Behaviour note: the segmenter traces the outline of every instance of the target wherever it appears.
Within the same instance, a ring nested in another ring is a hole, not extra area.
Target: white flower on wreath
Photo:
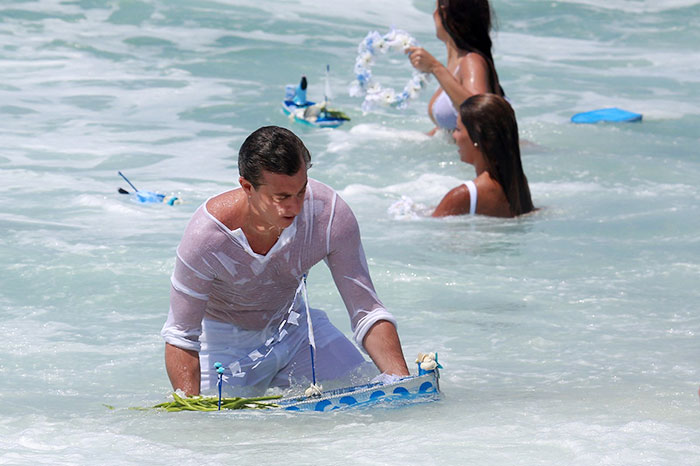
[[[394,50],[399,51],[403,51],[407,48],[416,44],[416,41],[409,35],[404,31],[399,31],[393,30],[385,36],[385,40],[390,44],[389,46]]]
[[[374,59],[372,54],[368,51],[367,51],[359,55],[358,56],[356,62],[356,66],[358,65],[364,68],[366,68],[374,64]]]
[[[407,107],[408,105],[408,100],[409,96],[407,92],[403,91],[397,98],[396,100],[395,107],[399,109],[403,109]]]
[[[416,98],[419,94],[419,92],[421,88],[416,89],[415,87],[411,87],[407,86],[404,91],[407,95],[407,98],[410,99]]]
[[[373,43],[374,49],[376,51],[378,51],[382,53],[386,53],[388,51],[389,47],[388,43],[382,38],[379,39]]]
[[[367,82],[371,80],[371,73],[368,68],[364,66],[361,62],[357,62],[354,67],[354,72],[356,76],[357,81],[364,86]]]
[[[380,102],[385,106],[390,106],[396,103],[396,94],[394,90],[390,88],[386,88],[388,89],[383,89],[380,93]]]
[[[411,37],[407,35],[403,35],[398,38],[398,40],[401,45],[401,47],[402,51],[407,49],[407,48],[412,46],[416,44],[415,40]]]
[[[359,44],[358,49],[358,55],[368,51],[373,53],[374,45],[377,41],[382,41],[383,39],[381,35],[376,31],[370,31],[367,35],[363,41]]]
[[[377,95],[381,92],[382,88],[381,87],[378,83],[371,81],[370,81],[366,87],[366,91],[367,95]]]
[[[364,91],[360,83],[356,80],[351,83],[349,90],[349,95],[352,97],[361,97],[364,93]]]
[[[394,29],[385,36],[385,40],[388,44],[390,49],[396,51],[403,51],[402,42]]]
[[[406,90],[417,93],[423,88],[426,82],[425,75],[422,73],[416,73],[412,78],[406,85]],[[415,98],[415,95],[411,96]]]

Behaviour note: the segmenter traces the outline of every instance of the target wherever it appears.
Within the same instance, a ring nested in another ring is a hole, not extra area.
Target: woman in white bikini
[[[530,212],[534,209],[527,180],[522,168],[519,145],[517,123],[513,109],[507,101],[501,97],[493,94],[474,95],[462,103],[456,129],[453,134],[462,161],[474,165],[477,177],[454,188],[445,195],[433,213],[434,217],[468,214],[478,214],[499,217],[513,217]]]
[[[451,132],[456,128],[458,116],[456,109],[466,99],[474,94],[492,93],[503,96],[503,91],[499,83],[491,52],[492,44],[490,36],[491,22],[491,10],[488,0],[437,0],[433,17],[435,24],[437,37],[447,45],[447,66],[443,65],[432,55],[421,47],[411,47],[406,50],[412,65],[418,70],[433,74],[438,81],[440,86],[432,97],[428,106],[429,116],[436,126],[429,134],[433,135],[440,128]]]

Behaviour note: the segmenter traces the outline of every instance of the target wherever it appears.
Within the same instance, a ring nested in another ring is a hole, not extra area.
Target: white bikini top
[[[477,198],[478,194],[476,185],[475,185],[474,181],[470,180],[463,183],[468,188],[470,196],[470,205],[469,214],[472,215],[476,214]]]
[[[432,114],[435,121],[438,126],[443,129],[452,130],[456,129],[457,125],[458,112],[454,107],[450,98],[442,88],[440,93],[432,105]],[[454,73],[455,77],[459,71],[459,65]]]

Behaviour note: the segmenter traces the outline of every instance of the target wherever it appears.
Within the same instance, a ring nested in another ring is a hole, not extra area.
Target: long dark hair
[[[508,102],[503,98],[494,94],[478,94],[467,99],[460,105],[460,118],[466,128],[473,143],[477,144],[483,154],[490,176],[500,184],[504,191],[512,213],[515,216],[530,212],[534,209],[526,176],[523,171],[520,154],[517,123],[514,111]]]
[[[492,24],[492,14],[490,5],[488,0],[438,0],[438,11],[444,28],[453,40],[458,48],[465,51],[478,53],[486,60],[490,70],[490,86],[493,93],[505,94],[499,83],[497,74],[492,55],[492,42],[490,35]]]

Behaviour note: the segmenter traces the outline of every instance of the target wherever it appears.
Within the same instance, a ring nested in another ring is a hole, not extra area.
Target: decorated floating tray
[[[284,397],[280,395],[263,396],[252,398],[222,398],[223,365],[217,361],[215,366],[219,375],[219,397],[194,396],[189,398],[173,392],[171,401],[163,402],[149,408],[130,408],[139,410],[158,409],[171,412],[178,411],[219,411],[247,409],[282,410],[296,412],[305,411],[326,412],[335,410],[378,405],[388,407],[433,401],[439,399],[441,394],[439,383],[441,365],[437,362],[437,353],[419,353],[417,360],[418,366],[418,375],[380,381],[349,387],[323,391],[320,385],[313,384],[306,390],[304,395]],[[105,404],[110,410],[115,408]]]
[[[439,379],[439,371],[435,369],[418,375],[404,378],[391,384],[374,383],[332,390],[324,391],[319,395],[283,398],[274,402],[280,409],[294,411],[316,411],[321,412],[335,410],[343,408],[366,406],[378,403],[387,404],[398,404],[419,401],[430,401],[440,398]]]

